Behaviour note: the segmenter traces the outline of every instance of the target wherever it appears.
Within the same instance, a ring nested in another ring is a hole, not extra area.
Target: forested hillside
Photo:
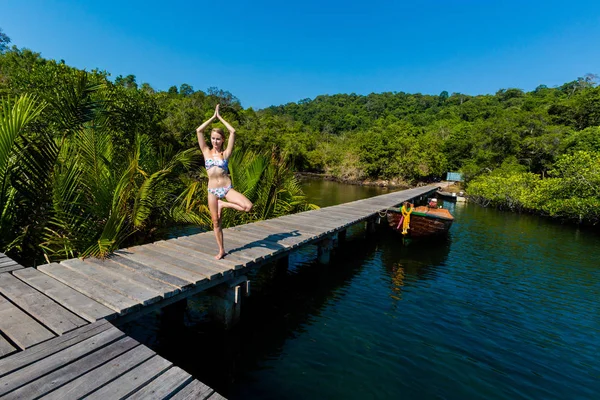
[[[234,183],[249,195],[257,206],[248,218],[259,219],[309,208],[293,175],[294,171],[320,172],[351,180],[385,180],[414,184],[443,176],[446,171],[461,171],[467,180],[469,194],[481,204],[530,211],[593,225],[600,220],[600,89],[592,73],[557,87],[539,86],[529,93],[517,88],[500,89],[494,94],[472,96],[459,93],[433,95],[411,94],[400,91],[367,95],[347,94],[326,95],[261,110],[245,108],[233,94],[214,87],[202,92],[185,83],[159,92],[131,75],[111,77],[108,71],[81,71],[27,49],[9,48],[9,38],[0,31],[0,86],[2,137],[0,160],[0,250],[31,259],[57,259],[85,254],[102,255],[122,244],[150,240],[158,228],[179,222],[211,226],[206,207],[205,179],[194,129],[212,114],[216,103],[238,131],[238,168],[233,167]],[[240,216],[226,216],[225,225],[239,223]]]

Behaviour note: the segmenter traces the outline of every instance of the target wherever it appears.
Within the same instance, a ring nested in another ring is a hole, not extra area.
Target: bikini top
[[[226,173],[230,172],[228,170],[228,160],[226,159],[212,158],[208,158],[206,159],[205,160],[205,166],[208,171],[211,168],[216,166],[222,168]]]

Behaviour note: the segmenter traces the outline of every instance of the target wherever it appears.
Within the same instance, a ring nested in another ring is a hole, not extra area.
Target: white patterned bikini
[[[205,168],[208,170],[213,167],[219,167],[223,169],[227,174],[229,173],[228,166],[228,160],[226,159],[213,158],[205,159]],[[229,191],[229,190],[233,188],[232,184],[229,184],[228,186],[216,188],[208,188],[208,192],[214,195],[219,199],[221,199],[225,197]]]

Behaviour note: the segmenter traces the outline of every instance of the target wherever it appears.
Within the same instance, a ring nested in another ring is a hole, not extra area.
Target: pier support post
[[[286,254],[275,261],[275,264],[278,271],[283,271],[283,272],[287,271],[287,270],[289,266],[289,253],[286,253]]]
[[[328,237],[319,242],[317,250],[317,259],[320,264],[327,264],[330,262],[332,247],[333,249],[333,241],[331,237]]]
[[[286,277],[289,266],[289,252],[283,256],[275,261],[275,278],[278,279],[284,278]]]
[[[347,231],[345,228],[337,233],[337,242],[338,246],[342,246],[346,241],[347,235]]]
[[[367,234],[371,234],[375,233],[376,229],[376,218],[369,218],[367,221],[366,228],[366,232]]]
[[[242,298],[249,294],[249,287],[250,283],[246,276],[240,276],[231,281],[224,283],[210,290],[213,297],[209,309],[209,313],[213,319],[222,325],[225,330],[229,330],[238,323],[241,315]]]
[[[185,312],[187,308],[188,303],[187,298],[183,299],[178,301],[163,308],[161,314],[161,318],[165,325],[170,327],[184,325]]]
[[[339,232],[336,232],[331,235],[332,245],[332,249],[336,249],[339,248]]]

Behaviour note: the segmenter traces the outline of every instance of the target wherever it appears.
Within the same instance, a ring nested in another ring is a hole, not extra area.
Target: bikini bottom
[[[229,190],[233,188],[233,187],[230,183],[230,185],[224,187],[212,188],[208,188],[208,192],[214,195],[215,196],[219,199],[221,199],[225,197],[229,191]]]

